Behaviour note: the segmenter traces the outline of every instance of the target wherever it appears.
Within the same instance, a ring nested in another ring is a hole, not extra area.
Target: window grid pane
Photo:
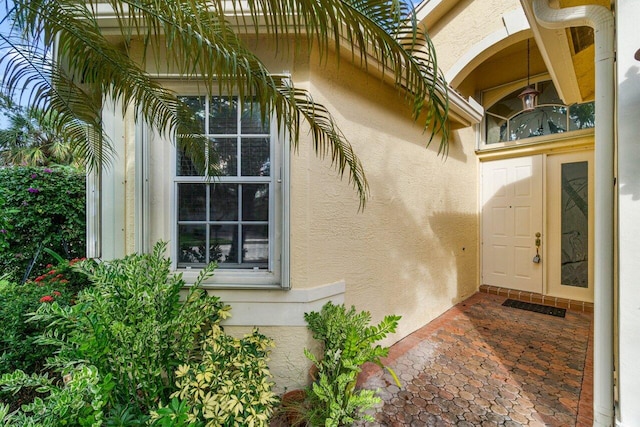
[[[538,105],[533,111],[522,111],[522,104],[519,98],[522,88],[512,92],[488,108],[485,115],[485,141],[486,145],[502,142],[521,140],[529,138],[566,132],[594,127],[594,106],[593,102],[568,106],[563,104],[557,93],[552,81],[543,81],[535,84],[536,89],[541,92],[538,99]]]
[[[183,152],[178,151],[177,164],[176,190],[178,205],[178,267],[199,266],[215,260],[221,268],[264,269],[269,267],[270,247],[270,205],[272,177],[270,172],[271,154],[271,142],[268,122],[263,125],[258,104],[246,105],[241,110],[236,97],[206,97],[205,108],[200,108],[199,97],[190,97],[197,100],[187,104],[198,106],[197,114],[203,116],[203,126],[208,132],[202,135],[208,142],[205,153],[210,161],[216,164],[222,175],[210,183],[181,181],[181,177],[202,177],[192,165],[193,161]]]

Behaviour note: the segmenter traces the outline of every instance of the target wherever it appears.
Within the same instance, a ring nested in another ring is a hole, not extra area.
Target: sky
[[[3,22],[0,22],[0,34],[5,35],[10,32],[10,23],[8,19],[6,19],[6,13],[9,8],[14,4],[9,0],[5,4],[5,1],[0,1],[0,18]],[[2,114],[0,114],[0,129],[6,128],[7,122],[6,117]],[[5,73],[5,68],[4,64],[0,64],[0,74],[3,78]],[[7,49],[0,48],[0,57],[3,57],[7,53]]]
[[[13,7],[13,2],[10,0],[0,0],[0,34],[7,37],[11,32],[11,20],[7,16],[7,11]],[[0,38],[0,58],[5,59],[4,58],[10,51]],[[0,111],[0,129],[6,128],[8,124],[7,118]],[[6,65],[3,59],[0,63],[0,80],[5,77]],[[15,99],[15,101],[20,101],[20,99]]]

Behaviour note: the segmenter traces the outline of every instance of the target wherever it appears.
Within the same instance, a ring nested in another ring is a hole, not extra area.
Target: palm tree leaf
[[[208,93],[236,94],[240,100],[256,99],[263,112],[274,111],[280,124],[287,127],[297,148],[303,121],[309,126],[313,147],[320,156],[330,155],[333,163],[341,174],[347,172],[364,205],[368,189],[362,166],[344,134],[340,131],[328,110],[312,100],[307,92],[283,84],[283,79],[273,78],[262,62],[246,47],[243,36],[265,30],[281,43],[316,46],[325,60],[333,49],[338,57],[345,42],[364,68],[374,63],[384,74],[391,73],[396,83],[406,94],[416,120],[423,116],[425,130],[432,130],[428,144],[437,132],[441,135],[440,152],[446,152],[448,134],[446,121],[448,109],[447,87],[437,69],[433,47],[426,33],[417,28],[411,6],[401,0],[189,0],[174,2],[159,0],[14,0],[15,7],[10,13],[32,48],[40,43],[49,48],[55,44],[57,58],[64,58],[64,62],[53,64],[48,51],[17,63],[5,55],[0,61],[9,64],[2,82],[14,89],[26,82],[34,88],[28,95],[31,102],[47,111],[60,111],[55,122],[79,142],[74,146],[93,164],[99,164],[108,158],[110,144],[103,134],[101,114],[103,96],[119,102],[124,110],[135,107],[135,117],[149,123],[164,136],[180,130],[182,148],[202,151],[202,141],[190,137],[184,104],[144,70],[148,61],[154,61],[157,69],[202,82]],[[99,25],[105,10],[115,24],[107,32]]]
[[[349,181],[356,190],[360,198],[360,209],[364,209],[369,190],[363,167],[353,148],[335,122],[329,111],[322,105],[315,102],[308,91],[290,86],[286,78],[281,78],[276,82],[280,98],[276,108],[288,109],[289,113],[283,116],[292,117],[302,116],[310,127],[310,132],[312,136],[315,151],[323,157],[330,155],[332,163],[343,177],[345,171],[348,170]],[[292,140],[296,144],[300,129],[300,119],[285,123],[290,134],[296,135]],[[295,144],[293,149],[298,149]]]
[[[352,50],[352,56],[359,57],[363,65],[367,68],[371,57],[383,66],[382,71],[393,73],[397,85],[407,93],[412,105],[414,118],[418,119],[423,111],[427,111],[424,127],[433,129],[427,144],[431,142],[435,134],[441,134],[440,152],[446,152],[448,140],[448,101],[447,86],[442,75],[438,73],[435,51],[426,31],[416,25],[414,12],[410,4],[396,0],[337,0],[247,0],[247,5],[254,20],[262,20],[273,31],[278,30],[297,37],[305,35],[309,45],[317,42],[322,58],[328,53],[327,48],[333,39],[335,51],[339,51],[341,41],[346,40]]]

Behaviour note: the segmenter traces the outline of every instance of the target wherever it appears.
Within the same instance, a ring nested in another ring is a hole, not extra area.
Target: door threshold
[[[546,305],[559,308],[563,308],[574,311],[589,313],[593,313],[594,304],[592,303],[568,299],[556,297],[546,296],[539,293],[509,289],[496,286],[485,285],[481,285],[479,291],[484,293],[502,296],[520,301]]]

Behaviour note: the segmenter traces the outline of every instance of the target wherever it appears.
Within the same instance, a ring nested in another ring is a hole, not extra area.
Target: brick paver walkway
[[[398,389],[389,374],[372,365],[363,370],[360,386],[379,390],[384,402],[375,413],[377,423],[366,425],[397,426],[585,426],[592,424],[592,352],[590,344],[592,314],[570,311],[562,318],[501,306],[506,297],[483,294],[476,294],[393,346],[385,363],[393,369],[400,378],[402,387]]]

